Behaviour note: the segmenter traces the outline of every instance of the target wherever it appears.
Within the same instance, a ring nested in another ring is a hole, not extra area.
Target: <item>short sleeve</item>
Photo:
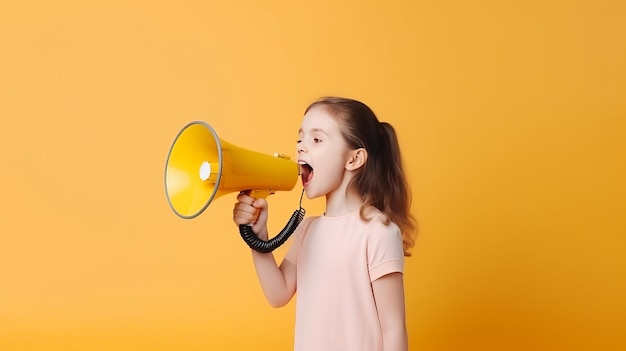
[[[402,236],[398,227],[392,223],[385,225],[378,222],[373,231],[369,234],[367,246],[367,254],[369,275],[372,282],[385,275],[396,272],[403,273],[404,269],[404,254]]]

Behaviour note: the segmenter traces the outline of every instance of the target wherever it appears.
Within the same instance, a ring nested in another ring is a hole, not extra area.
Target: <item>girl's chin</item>
[[[318,197],[322,196],[322,194],[320,194],[309,187],[305,187],[305,193],[308,199],[314,199]]]
[[[309,189],[305,187],[304,189],[305,195],[308,196],[306,197],[310,199],[314,198],[311,196],[313,195],[311,191],[310,189],[309,191]]]

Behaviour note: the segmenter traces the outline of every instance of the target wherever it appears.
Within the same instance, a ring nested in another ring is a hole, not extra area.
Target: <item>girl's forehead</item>
[[[339,129],[339,126],[336,119],[323,108],[319,107],[314,107],[307,112],[304,116],[301,123],[301,127],[299,132],[306,132],[320,129],[328,133]]]

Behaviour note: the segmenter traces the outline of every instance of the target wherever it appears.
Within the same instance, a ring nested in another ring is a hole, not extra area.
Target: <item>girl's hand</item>
[[[256,199],[243,193],[240,193],[237,198],[237,202],[234,207],[233,212],[233,219],[236,225],[252,225],[253,232],[261,239],[266,241],[268,237],[267,232],[268,204],[265,199]]]

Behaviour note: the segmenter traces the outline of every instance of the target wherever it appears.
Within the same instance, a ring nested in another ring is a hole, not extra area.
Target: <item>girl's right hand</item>
[[[236,225],[252,225],[252,230],[261,240],[268,240],[267,228],[268,210],[268,202],[264,199],[256,199],[244,193],[240,193],[237,197],[237,202],[234,207],[233,212],[233,219]]]

